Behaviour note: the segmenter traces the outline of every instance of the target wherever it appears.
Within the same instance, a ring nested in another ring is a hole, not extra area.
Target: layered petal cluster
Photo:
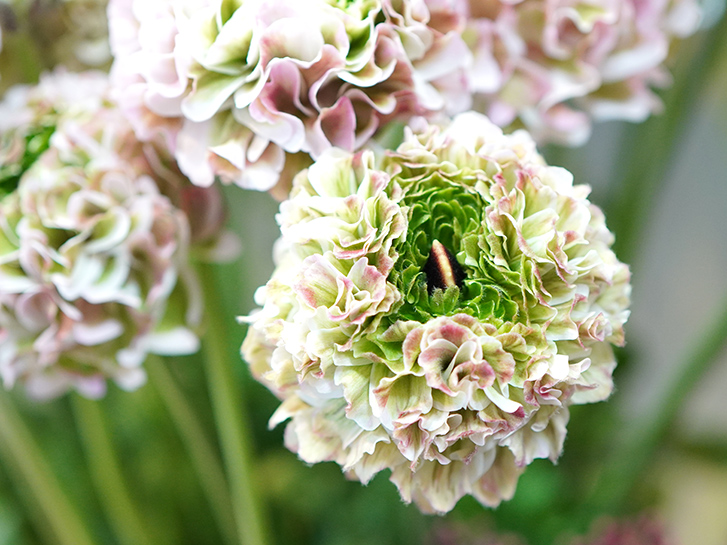
[[[72,387],[91,397],[103,395],[108,377],[129,390],[144,383],[143,361],[148,353],[175,354],[195,352],[199,343],[195,332],[201,316],[200,289],[187,258],[191,240],[207,245],[219,227],[219,210],[214,196],[197,194],[203,189],[191,186],[153,144],[140,144],[118,109],[108,102],[108,80],[103,74],[55,74],[46,76],[38,87],[13,88],[0,106],[2,124],[0,184],[0,375],[7,389],[21,382],[34,397],[52,397]],[[188,216],[181,201],[188,200],[186,186],[195,191],[194,206],[187,207],[195,216]],[[175,195],[178,204],[162,192]]]
[[[471,83],[477,109],[485,113],[500,126],[525,126],[538,141],[552,141],[574,145],[582,144],[589,135],[591,121],[619,119],[641,122],[662,105],[651,89],[668,83],[671,79],[663,66],[673,40],[687,36],[697,29],[702,13],[697,0],[535,0],[482,2],[470,0],[463,16],[468,20],[464,36],[474,54]]]
[[[612,238],[600,210],[587,200],[588,187],[574,184],[568,171],[546,165],[524,131],[507,136],[482,115],[471,113],[460,115],[446,128],[422,124],[408,131],[402,146],[377,159],[371,150],[355,154],[333,149],[296,177],[290,199],[282,203],[278,219],[283,233],[275,248],[276,269],[270,281],[255,294],[260,308],[252,314],[243,353],[254,374],[283,401],[271,424],[287,420],[286,445],[308,463],[335,460],[350,475],[364,482],[387,467],[404,500],[416,502],[424,511],[447,512],[467,493],[490,507],[512,496],[519,475],[534,458],[558,459],[564,440],[570,405],[603,400],[612,392],[613,344],[621,345],[629,300],[629,270],[611,251]]]
[[[432,13],[423,0],[244,0],[112,0],[109,9],[111,41],[115,59],[113,74],[121,102],[142,138],[158,132],[165,134],[185,174],[197,185],[210,185],[216,177],[250,188],[268,190],[278,182],[288,154],[300,152],[317,157],[332,146],[351,151],[361,147],[386,121],[436,111],[466,110],[470,100],[464,69],[471,56],[460,34],[462,24],[451,7]]]

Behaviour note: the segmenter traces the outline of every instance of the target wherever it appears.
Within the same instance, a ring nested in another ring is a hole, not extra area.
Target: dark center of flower
[[[465,275],[463,270],[450,251],[443,245],[438,240],[434,240],[429,257],[423,268],[423,271],[427,278],[427,287],[430,294],[436,289],[446,290],[448,288],[456,286],[461,288]]]
[[[519,273],[508,273],[518,278],[509,278],[494,264],[488,239],[491,234],[486,226],[485,217],[488,201],[475,187],[478,178],[458,172],[455,179],[451,179],[448,173],[437,172],[427,175],[399,179],[404,192],[400,205],[407,207],[408,223],[407,235],[396,243],[397,260],[388,278],[403,296],[396,313],[399,319],[419,321],[423,323],[434,317],[466,313],[483,320],[512,320],[518,312],[514,299],[520,292]]]

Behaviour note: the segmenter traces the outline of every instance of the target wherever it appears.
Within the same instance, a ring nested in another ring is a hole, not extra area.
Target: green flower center
[[[408,231],[404,241],[400,239],[395,248],[399,256],[389,278],[404,297],[397,314],[399,318],[424,322],[438,316],[452,315],[460,312],[469,314],[483,321],[512,321],[518,314],[518,306],[513,299],[519,292],[519,285],[493,265],[487,238],[490,233],[483,218],[489,203],[474,186],[476,179],[460,177],[455,181],[448,179],[438,171],[419,180],[402,183],[405,193],[400,203],[408,212]]]

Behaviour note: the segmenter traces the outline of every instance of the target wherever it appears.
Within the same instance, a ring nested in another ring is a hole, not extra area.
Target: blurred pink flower
[[[578,145],[589,137],[591,121],[618,119],[642,121],[662,105],[650,88],[669,83],[669,76],[663,66],[673,39],[687,36],[696,30],[702,14],[697,0],[497,0],[490,2],[470,0],[464,37],[474,54],[471,82],[476,108],[485,113],[499,126],[526,127],[536,139]]]
[[[390,120],[443,111],[449,113],[465,110],[471,102],[465,72],[471,56],[460,35],[464,24],[446,4],[432,13],[424,0],[357,0],[346,2],[330,0],[252,0],[240,3],[199,0],[112,0],[109,9],[111,44],[116,59],[112,72],[119,100],[143,140],[157,133],[164,134],[183,171],[198,185],[210,185],[216,177],[251,189],[268,190],[275,186],[284,165],[285,153],[306,152],[315,158],[333,145],[352,152],[367,142],[378,128]]]

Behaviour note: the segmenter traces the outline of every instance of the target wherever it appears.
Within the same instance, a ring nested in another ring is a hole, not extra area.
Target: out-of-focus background
[[[402,502],[384,471],[367,486],[346,480],[339,467],[331,462],[308,467],[283,447],[283,426],[270,430],[266,423],[279,402],[263,387],[252,380],[238,353],[246,329],[231,318],[252,311],[254,289],[266,282],[273,268],[272,245],[278,234],[275,219],[278,204],[268,195],[226,187],[230,227],[242,238],[241,261],[219,267],[216,278],[223,291],[219,312],[229,319],[229,359],[243,385],[245,405],[250,416],[256,478],[275,543],[310,545],[460,544],[527,543],[531,545],[566,544],[573,535],[584,534],[602,514],[635,518],[646,512],[661,520],[674,544],[727,545],[727,353],[724,349],[701,377],[682,377],[684,367],[703,346],[702,340],[727,305],[727,50],[710,52],[711,62],[701,52],[708,30],[683,43],[672,60],[675,87],[662,93],[668,106],[664,113],[639,126],[617,123],[598,124],[588,145],[578,149],[548,148],[543,151],[550,162],[572,170],[577,182],[593,186],[592,201],[606,209],[608,224],[627,241],[617,247],[633,270],[633,304],[627,339],[615,377],[617,391],[606,404],[574,407],[564,454],[557,465],[538,459],[523,474],[514,499],[493,511],[466,497],[448,516],[427,516]],[[159,392],[150,384],[131,394],[112,386],[107,397],[98,402],[112,432],[112,440],[133,495],[158,545],[200,545],[221,543],[221,535]],[[3,38],[0,69],[2,87],[37,77],[38,67],[64,63],[105,67],[109,62],[103,35],[89,29],[81,64],[73,63],[61,37],[82,18],[103,18],[103,3],[90,0],[82,11],[62,2],[41,1],[30,4],[30,24],[19,21],[0,3]],[[116,543],[94,490],[69,397],[37,405],[20,392],[2,395],[19,410],[59,481],[91,523],[99,544]],[[0,545],[53,543],[6,448],[0,447]],[[201,357],[191,356],[167,362],[212,440],[217,440]],[[671,410],[675,415],[655,437],[629,443],[648,424]],[[716,21],[721,7],[709,4],[706,19]]]

